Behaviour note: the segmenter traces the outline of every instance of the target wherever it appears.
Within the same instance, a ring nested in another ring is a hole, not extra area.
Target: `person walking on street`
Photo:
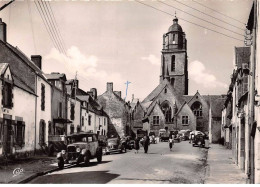
[[[191,133],[190,134],[190,139],[189,143],[192,143],[194,139],[195,136],[193,132]]]
[[[168,143],[169,141],[169,145],[170,151],[172,150],[173,142],[172,136],[170,136],[169,139]]]
[[[148,148],[150,141],[149,137],[146,135],[144,138],[144,150],[146,154],[148,152]]]
[[[140,150],[139,139],[136,137],[134,145],[135,149],[135,154],[138,153],[139,148]]]

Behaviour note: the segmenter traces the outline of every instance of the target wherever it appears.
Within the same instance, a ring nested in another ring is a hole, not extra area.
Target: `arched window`
[[[191,106],[191,108],[195,116],[200,117],[202,116],[202,104],[199,102],[198,101],[194,102]]]
[[[175,71],[175,64],[176,66],[175,61],[175,55],[172,55],[171,62],[171,71]]]
[[[168,123],[172,122],[172,110],[168,102],[169,101],[166,101],[162,103],[161,108],[164,114],[165,118],[165,122]]]

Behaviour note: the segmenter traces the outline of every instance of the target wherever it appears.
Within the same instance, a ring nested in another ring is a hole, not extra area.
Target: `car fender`
[[[83,149],[82,148],[81,155],[86,155],[87,151],[87,149]]]

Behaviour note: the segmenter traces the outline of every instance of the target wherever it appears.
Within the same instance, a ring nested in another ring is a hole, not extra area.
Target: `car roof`
[[[84,135],[98,135],[96,133],[86,132],[82,132],[80,133],[76,133],[68,135],[67,137],[75,136]]]

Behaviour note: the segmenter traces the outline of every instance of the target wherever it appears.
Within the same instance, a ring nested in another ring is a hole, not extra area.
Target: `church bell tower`
[[[187,95],[188,93],[188,71],[187,48],[187,41],[184,33],[181,26],[178,24],[178,20],[176,16],[173,20],[173,24],[169,28],[167,33],[163,35],[163,46],[161,58],[161,67],[160,82],[161,82],[165,79],[167,79],[173,87],[176,94],[183,95]]]

